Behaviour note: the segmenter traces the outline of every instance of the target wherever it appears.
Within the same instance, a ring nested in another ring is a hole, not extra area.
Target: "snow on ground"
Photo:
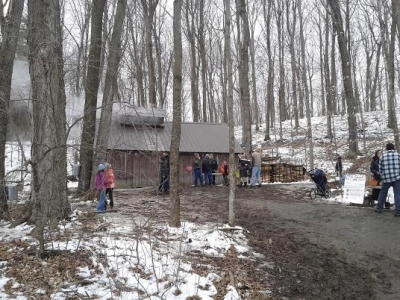
[[[260,130],[257,133],[253,124],[252,131],[253,147],[263,147],[263,155],[279,156],[286,161],[295,164],[304,165],[308,170],[310,169],[308,156],[309,145],[305,145],[307,128],[306,119],[299,119],[300,128],[296,130],[293,127],[293,121],[289,120],[283,122],[282,127],[282,141],[275,143],[280,140],[279,133],[279,124],[276,124],[270,131],[271,141],[264,141],[265,135],[265,124],[261,124]],[[348,130],[347,115],[341,116],[336,114],[332,119],[334,137],[332,143],[327,137],[327,132],[326,117],[312,117],[312,126],[314,153],[314,162],[315,166],[324,170],[329,174],[333,174],[336,161],[337,153],[343,157],[343,167],[344,171],[351,167],[352,162],[345,157],[348,150]],[[376,149],[383,149],[388,141],[393,141],[393,131],[386,127],[387,121],[387,113],[382,111],[375,111],[363,114],[361,123],[361,116],[357,113],[358,129],[358,146],[360,151],[366,155],[372,157]],[[235,127],[235,137],[240,143],[242,136],[242,127]],[[365,135],[365,140],[363,133],[363,128]],[[361,126],[363,122],[364,128]]]
[[[164,224],[155,224],[145,236],[136,234],[135,229],[144,225],[145,220],[113,219],[107,215],[99,217],[99,226],[109,226],[107,231],[98,231],[90,238],[75,234],[82,225],[78,216],[83,212],[75,211],[71,222],[63,224],[62,231],[72,233],[67,240],[63,239],[47,245],[49,249],[68,250],[72,252],[86,250],[92,252],[91,259],[96,270],[84,266],[76,275],[90,285],[80,285],[73,283],[60,285],[50,298],[60,300],[67,299],[71,291],[89,298],[108,299],[183,299],[198,295],[201,299],[211,299],[217,293],[214,283],[218,281],[218,275],[211,272],[206,275],[197,274],[191,267],[190,261],[183,259],[185,253],[197,252],[205,256],[222,257],[231,246],[235,247],[241,259],[250,259],[240,253],[252,252],[247,243],[244,230],[220,230],[224,225],[213,224],[199,225],[191,223],[183,223],[180,229],[171,228]],[[350,168],[354,162],[346,158],[347,146],[347,118],[337,115],[333,119],[335,137],[332,144],[326,137],[326,117],[314,117],[312,122],[315,165],[324,170],[329,174],[334,174],[335,154],[340,154],[343,158],[344,171]],[[309,148],[305,144],[306,120],[302,119],[298,130],[292,129],[291,120],[283,123],[283,138],[279,143],[275,143],[279,138],[279,126],[271,130],[271,141],[264,142],[264,124],[258,132],[253,132],[253,146],[262,146],[264,155],[280,155],[282,160],[308,167],[307,153]],[[393,140],[393,133],[385,127],[386,117],[381,111],[364,114],[365,133],[367,137],[364,144],[363,135],[359,139],[359,149],[371,157],[376,149],[382,149],[388,140]],[[6,170],[8,182],[24,180],[24,191],[20,193],[20,198],[27,198],[30,187],[30,173],[20,172],[22,152],[17,142],[9,142],[6,148]],[[0,227],[0,236],[2,243],[14,241],[27,241],[36,248],[38,242],[28,234],[33,227],[24,224],[12,229],[8,227],[9,223],[1,222]],[[5,292],[5,287],[10,280],[13,288],[17,289],[22,284],[13,279],[4,276],[8,262],[0,257],[0,299],[28,299],[17,293],[15,298],[10,298]],[[225,300],[241,299],[235,287],[228,285],[226,289]],[[22,143],[27,160],[30,155],[30,143]],[[69,152],[68,157],[69,175],[73,162],[73,153]],[[241,127],[235,129],[237,141],[241,141]],[[42,288],[37,287],[36,294],[45,292]],[[340,196],[331,200],[341,202]]]
[[[87,238],[83,238],[77,234],[66,241],[60,240],[47,245],[47,249],[68,250],[74,253],[79,250],[87,250],[92,252],[92,262],[97,269],[81,268],[76,277],[89,284],[85,285],[65,282],[51,295],[49,299],[63,300],[68,298],[73,291],[79,295],[85,295],[91,299],[186,299],[191,296],[197,296],[201,299],[211,299],[217,292],[214,283],[220,277],[216,274],[211,272],[205,276],[199,275],[193,271],[190,263],[184,259],[186,253],[197,252],[204,256],[213,257],[222,256],[232,245],[240,254],[249,251],[246,238],[241,227],[237,227],[233,230],[224,230],[230,227],[226,225],[209,224],[200,226],[192,223],[182,223],[181,228],[174,228],[161,224],[154,227],[150,233],[143,231],[140,235],[136,235],[128,219],[124,220],[125,226],[119,227],[112,224],[106,216],[100,217],[103,226],[107,226],[108,231],[99,231]],[[37,246],[37,241],[26,235],[33,228],[24,224],[12,229],[7,228],[5,222],[0,225],[0,235],[3,242],[13,240],[27,239],[33,246]],[[0,299],[12,299],[3,291],[8,280],[12,280],[13,288],[17,289],[20,283],[11,278],[6,278],[3,271],[7,266],[7,261],[0,261]],[[62,230],[74,233],[73,228],[80,225],[76,216],[83,212],[75,211],[71,221]],[[240,299],[234,287],[228,286],[225,299]],[[39,287],[34,292],[38,295],[46,293]],[[21,294],[16,299],[25,299]]]

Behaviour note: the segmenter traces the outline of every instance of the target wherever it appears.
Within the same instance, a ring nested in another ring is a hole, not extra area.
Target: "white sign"
[[[366,175],[364,174],[346,174],[345,177],[345,181],[343,191],[343,202],[348,203],[359,204],[363,204],[364,200],[365,191]]]

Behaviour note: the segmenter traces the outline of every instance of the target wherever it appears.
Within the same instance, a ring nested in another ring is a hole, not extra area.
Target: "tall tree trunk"
[[[229,120],[229,157],[230,179],[229,203],[228,222],[230,226],[235,226],[235,213],[234,209],[236,181],[235,174],[236,168],[235,149],[234,126],[235,125],[233,115],[233,75],[232,66],[230,34],[231,28],[231,11],[230,0],[224,0],[225,8],[225,15],[224,38],[225,42],[224,49],[224,54],[226,65],[227,72],[226,76],[228,84],[227,94],[228,94],[227,101]]]
[[[355,64],[357,56],[357,51],[354,51],[353,53],[352,66],[353,78],[354,78],[353,82],[354,90],[355,106],[356,112],[359,112],[360,110],[360,95],[358,87],[358,83],[356,79],[356,68]]]
[[[314,117],[314,96],[312,83],[314,74],[313,73],[313,60],[311,57],[311,64],[308,60],[307,64],[308,76],[308,81],[310,89],[309,91],[310,97],[310,114],[311,118]]]
[[[156,81],[155,68],[153,54],[153,44],[152,40],[153,30],[153,21],[156,8],[159,0],[141,0],[142,5],[144,13],[145,34],[146,44],[146,52],[148,71],[148,78],[149,102],[150,106],[155,108],[157,107],[156,90]]]
[[[242,122],[243,126],[242,133],[242,143],[244,144],[246,157],[248,157],[251,149],[252,143],[251,125],[252,123],[251,119],[250,102],[250,92],[249,88],[250,84],[249,79],[249,54],[250,38],[249,25],[245,0],[237,0],[237,12],[242,23],[243,39],[242,43],[239,46],[239,75],[241,79],[239,85],[239,92],[242,104],[243,116]]]
[[[180,212],[179,183],[179,149],[181,132],[182,112],[182,47],[181,24],[181,18],[182,0],[174,0],[173,30],[174,42],[174,54],[173,77],[173,118],[172,125],[170,153],[171,159],[170,163],[171,167],[170,171],[171,185],[171,202],[169,224],[172,227],[180,227]]]
[[[99,71],[102,48],[103,14],[105,8],[106,0],[93,1],[93,5],[91,21],[91,38],[88,62],[85,91],[85,101],[80,149],[80,162],[82,167],[79,181],[78,190],[82,193],[90,189],[91,181],[93,160],[96,119],[97,93],[98,94],[100,79]]]
[[[375,111],[377,108],[376,94],[379,76],[380,71],[380,67],[381,47],[382,43],[378,43],[377,56],[376,60],[375,65],[374,79],[372,84],[370,96],[370,106],[372,111]]]
[[[252,26],[251,34],[250,49],[251,64],[252,68],[251,70],[252,86],[252,94],[254,110],[254,116],[253,121],[255,121],[256,131],[260,130],[259,129],[259,110],[257,94],[257,82],[255,64],[255,54],[256,56],[255,49],[254,26]]]
[[[332,34],[331,55],[331,66],[330,87],[330,92],[331,110],[333,114],[338,114],[340,111],[340,102],[338,98],[337,85],[337,80],[336,59],[336,30],[334,27],[332,30]],[[343,110],[345,106],[346,105],[343,105]]]
[[[216,106],[214,98],[214,85],[213,83],[214,65],[212,62],[209,64],[205,66],[207,66],[206,70],[208,71],[207,75],[208,79],[208,93],[207,91],[208,97],[209,112],[210,118],[210,122],[212,123],[217,122],[218,119],[216,109],[217,111]],[[213,52],[212,43],[212,39],[209,39],[209,45],[210,57],[212,57],[212,50]]]
[[[395,51],[396,29],[396,23],[395,19],[396,11],[396,5],[392,0],[392,17],[394,18],[391,25],[390,38],[389,48],[387,60],[387,69],[389,81],[388,107],[388,112],[392,117],[393,123],[391,128],[393,129],[395,146],[397,150],[400,150],[400,146],[399,131],[397,121],[395,99],[395,54],[394,56]]]
[[[391,62],[390,53],[390,43],[388,29],[388,16],[387,12],[383,12],[384,16],[383,18],[382,13],[382,2],[378,1],[377,9],[378,11],[378,17],[380,25],[380,35],[382,46],[383,55],[385,60],[386,76],[390,76],[389,74],[391,66],[390,67]],[[388,122],[387,127],[394,129],[394,111],[389,111],[390,103],[390,99],[391,95],[390,86],[391,81],[389,77],[386,81],[386,85],[388,97],[387,96],[388,112]]]
[[[309,141],[310,168],[310,169],[314,169],[314,165],[313,156],[314,158],[313,149],[313,138],[311,122],[311,117],[310,98],[307,79],[307,69],[305,55],[306,57],[305,48],[304,27],[303,23],[302,0],[298,0],[298,5],[300,38],[301,54],[302,83],[304,88],[305,98],[306,111],[307,123],[307,134]]]
[[[166,97],[164,91],[165,88],[163,78],[163,74],[164,72],[168,74],[169,74],[169,68],[170,64],[168,64],[168,68],[165,70],[163,70],[162,65],[162,54],[160,36],[161,34],[161,29],[158,29],[158,25],[155,21],[154,26],[154,28],[157,28],[160,32],[158,33],[157,34],[157,30],[153,30],[155,45],[156,54],[157,68],[157,75],[158,73],[157,80],[157,88],[159,100],[159,107],[162,108],[166,108]],[[166,76],[165,84],[167,87],[168,83],[168,76]]]
[[[265,135],[264,140],[267,141],[271,139],[270,134],[271,113],[273,109],[274,105],[273,86],[273,75],[274,73],[273,60],[271,48],[271,40],[270,36],[271,32],[271,13],[272,1],[268,1],[268,9],[266,9],[266,4],[264,0],[263,5],[263,13],[266,31],[266,37],[268,64],[268,74],[267,85],[266,108],[266,124]]]
[[[399,49],[400,47],[400,2],[397,0],[392,0],[392,13],[393,23],[394,21],[397,27],[397,31],[399,36],[398,35]]]
[[[198,81],[196,52],[195,33],[194,16],[196,11],[194,10],[192,0],[189,0],[185,2],[186,8],[186,16],[187,34],[189,42],[190,48],[190,76],[191,86],[192,108],[193,122],[199,122],[200,120],[199,92],[198,89]],[[189,16],[192,16],[190,21]]]
[[[115,95],[117,86],[116,85],[120,58],[121,44],[121,38],[123,30],[123,25],[126,12],[127,0],[118,0],[112,35],[109,50],[109,54],[107,60],[107,66],[103,96],[101,113],[97,135],[95,156],[93,161],[96,166],[98,163],[107,161],[107,149],[110,130],[112,121],[113,101]]]
[[[211,116],[211,114],[207,112],[207,82],[206,77],[207,69],[206,52],[205,48],[204,29],[204,0],[199,0],[199,30],[198,34],[199,38],[198,37],[199,49],[199,55],[201,62],[201,70],[202,92],[202,100],[203,118],[203,122],[207,122],[208,121],[207,116]]]
[[[365,56],[367,61],[366,72],[365,92],[365,102],[366,100],[365,107],[365,111],[370,111],[370,107],[371,107],[369,100],[370,101],[371,81],[371,68],[373,56],[373,51],[370,55],[369,49],[367,49],[368,45],[365,45]]]
[[[320,65],[320,74],[321,94],[321,113],[324,117],[326,114],[328,118],[328,116],[326,110],[327,97],[326,93],[328,90],[326,92],[325,85],[325,78],[324,74],[326,74],[324,69],[325,63],[324,55],[323,38],[323,33],[322,29],[323,29],[321,18],[321,14],[318,14],[318,24],[319,42],[320,46],[319,48],[320,62],[319,67]]]
[[[283,5],[281,0],[279,0],[275,9],[278,35],[279,59],[279,88],[278,95],[279,101],[278,99],[279,105],[279,122],[280,126],[279,131],[279,138],[281,142],[283,139],[283,131],[282,122],[286,120],[286,116],[285,93],[285,78],[284,55],[284,48],[283,25]]]
[[[348,44],[343,27],[343,21],[341,15],[340,8],[338,0],[327,0],[332,10],[334,23],[334,26],[336,29],[340,53],[341,55],[341,60],[343,83],[345,92],[347,109],[348,117],[348,124],[349,136],[348,140],[349,148],[349,157],[356,157],[358,152],[357,139],[357,122],[355,114],[356,112],[356,106],[354,96],[352,81],[351,66],[350,57],[348,49]]]
[[[91,3],[89,0],[85,0],[84,5],[84,17],[83,24],[81,24],[80,33],[80,40],[77,48],[78,48],[76,68],[75,89],[75,95],[80,96],[81,92],[81,82],[85,82],[82,77],[81,74],[86,64],[85,60],[85,53],[86,47],[85,38],[88,31],[89,24],[91,12]]]
[[[4,219],[8,217],[8,208],[5,190],[5,152],[7,136],[7,129],[9,122],[9,108],[11,93],[11,86],[14,62],[22,15],[24,4],[24,0],[15,0],[10,3],[9,13],[6,17],[1,19],[1,31],[2,39],[0,45],[0,126],[0,219]]]
[[[327,118],[327,137],[332,141],[333,137],[332,128],[332,114],[334,113],[333,108],[332,94],[331,90],[332,86],[330,80],[329,53],[329,14],[328,7],[326,7],[325,24],[325,42],[324,65],[325,82],[326,92],[326,96]],[[334,53],[331,54],[334,55]]]
[[[221,58],[221,63],[220,61],[221,66],[220,75],[221,86],[222,100],[222,123],[228,124],[227,97],[228,97],[227,92],[227,65],[226,58],[227,60],[225,53],[224,54]],[[222,46],[220,43],[219,48],[220,53],[224,53],[222,51]]]
[[[294,39],[295,41],[296,23],[296,4],[294,1],[292,4],[292,9],[293,15],[292,24],[290,25],[289,11],[290,11],[289,3],[288,1],[287,14],[287,29],[289,37],[289,46],[291,59],[292,85],[293,108],[294,120],[294,128],[299,128],[299,117],[298,104],[297,95],[296,72],[296,63],[295,48],[295,44]]]
[[[44,237],[43,232],[46,225],[56,225],[58,220],[62,219],[69,215],[71,211],[66,192],[67,163],[66,158],[66,100],[64,80],[61,19],[59,2],[51,0],[28,0],[29,32],[29,63],[32,88],[33,128],[32,153],[32,198],[34,205],[34,215],[40,246],[40,252],[44,252]]]

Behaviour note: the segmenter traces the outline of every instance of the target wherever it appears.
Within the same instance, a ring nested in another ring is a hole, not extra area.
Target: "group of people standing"
[[[261,157],[261,149],[258,148],[250,154],[252,158],[251,162],[243,160],[240,161],[240,164],[237,177],[240,177],[239,187],[246,187],[249,182],[251,187],[255,187],[257,182],[257,186],[260,187],[262,182],[261,173],[262,158]]]
[[[215,173],[219,171],[223,177],[223,181],[224,185],[228,185],[229,166],[227,160],[223,160],[219,168],[217,162],[214,158],[213,154],[206,154],[203,160],[201,160],[199,153],[194,153],[194,156],[192,164],[192,169],[194,176],[193,186],[206,186],[204,185],[212,186],[216,186]],[[204,173],[204,181],[203,179],[203,175]]]
[[[219,170],[223,178],[223,184],[228,185],[229,183],[228,176],[230,172],[228,163],[226,159],[223,160],[219,167],[217,161],[214,159],[213,154],[206,154],[202,162],[199,153],[195,153],[192,165],[192,168],[194,176],[193,186],[215,185],[215,175],[212,174]],[[252,159],[251,163],[244,160],[240,161],[238,171],[240,178],[240,182],[239,186],[247,186],[249,176],[251,179],[251,188],[256,186],[261,187],[262,180],[261,177],[261,167],[262,163],[261,154],[261,149],[257,149],[251,153]],[[204,180],[203,182],[202,174],[204,174]]]
[[[108,196],[110,201],[109,205],[111,210],[113,209],[114,205],[113,190],[116,186],[116,182],[115,178],[114,171],[109,163],[99,164],[95,179],[95,185],[99,195],[99,200],[97,208],[97,213],[105,213],[107,209],[107,203],[106,198],[108,194]]]
[[[374,156],[371,161],[370,170],[376,180],[381,187],[381,189],[375,189],[379,195],[377,198],[378,202],[375,209],[376,212],[381,213],[384,205],[386,209],[390,208],[390,203],[386,201],[389,188],[393,187],[394,194],[395,210],[395,216],[400,218],[400,155],[395,149],[395,145],[389,142],[386,146],[386,152],[382,154],[382,150],[377,150]]]
[[[194,153],[191,169],[189,171],[193,172],[193,187],[202,186],[216,186],[216,177],[215,173],[221,173],[223,180],[223,185],[229,185],[229,181],[228,177],[230,173],[229,165],[227,160],[223,159],[219,165],[213,154],[205,154],[202,160],[199,153]],[[252,160],[251,164],[242,162],[239,167],[241,182],[240,186],[247,186],[248,178],[251,177],[251,186],[261,186],[262,181],[261,176],[261,149],[256,149],[252,154]],[[158,194],[169,194],[170,186],[169,182],[170,164],[168,152],[162,152],[159,162],[160,166],[160,183],[158,189]],[[249,177],[249,172],[251,172]]]

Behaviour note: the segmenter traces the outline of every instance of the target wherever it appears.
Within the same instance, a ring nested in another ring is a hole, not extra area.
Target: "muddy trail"
[[[257,291],[248,299],[383,299],[400,299],[400,218],[394,218],[392,210],[377,215],[370,207],[350,206],[318,198],[313,200],[309,198],[310,184],[292,184],[288,185],[266,185],[259,188],[237,188],[235,207],[237,224],[248,230],[249,243],[257,253],[263,254],[255,261],[233,261],[228,258],[222,261],[213,261],[216,266],[229,275],[227,280],[233,281],[239,278],[244,282],[243,288]],[[191,188],[181,189],[181,220],[202,223],[211,222],[226,223],[228,206],[228,187],[218,187]],[[159,196],[150,190],[116,192],[117,204],[116,213],[108,216],[145,216],[168,222],[169,195]],[[268,289],[272,294],[265,294]]]

